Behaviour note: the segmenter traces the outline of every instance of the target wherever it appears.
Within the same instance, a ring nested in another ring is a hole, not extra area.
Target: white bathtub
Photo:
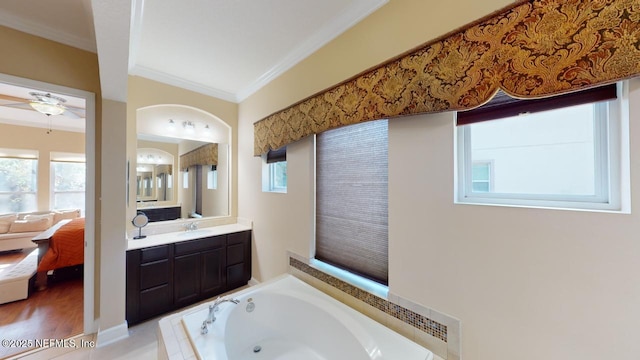
[[[273,280],[244,290],[229,296],[241,301],[238,305],[228,302],[222,303],[216,315],[217,320],[209,326],[208,334],[202,335],[200,329],[209,309],[203,308],[183,316],[182,322],[199,359],[216,360],[258,360],[267,359],[290,360],[383,360],[433,360],[433,354],[428,350],[394,332],[351,308],[290,275],[284,275]],[[250,301],[255,305],[254,311],[248,311]]]

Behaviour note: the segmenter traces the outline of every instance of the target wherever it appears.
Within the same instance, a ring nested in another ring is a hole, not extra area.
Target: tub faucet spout
[[[219,297],[214,301],[213,305],[209,305],[209,311],[208,316],[205,323],[209,324],[213,323],[216,319],[215,314],[219,309],[219,305],[220,305],[225,302],[230,302],[234,304],[238,304],[240,301],[236,299],[226,299]]]

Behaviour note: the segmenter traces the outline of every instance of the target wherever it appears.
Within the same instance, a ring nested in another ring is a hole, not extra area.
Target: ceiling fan
[[[24,109],[37,111],[48,116],[57,115],[62,115],[76,119],[83,119],[86,117],[85,113],[85,109],[78,107],[67,105],[65,105],[67,99],[47,93],[31,92],[30,91],[31,99],[25,99],[18,97],[8,95],[0,94],[0,100],[4,100],[12,102],[7,104],[0,104],[2,106]]]

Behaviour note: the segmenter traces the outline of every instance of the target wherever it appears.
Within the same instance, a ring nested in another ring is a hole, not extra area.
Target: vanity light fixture
[[[174,130],[176,126],[174,121],[173,119],[169,119],[169,121],[167,127],[170,130]]]
[[[183,126],[186,132],[191,133],[195,132],[195,125],[193,122],[189,121],[185,121],[184,123],[183,121]]]
[[[207,123],[204,128],[204,133],[208,135],[211,134],[211,129]]]

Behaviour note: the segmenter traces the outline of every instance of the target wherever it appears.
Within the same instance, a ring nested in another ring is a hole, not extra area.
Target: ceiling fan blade
[[[18,97],[10,96],[11,95],[0,94],[0,100],[5,100],[20,103],[28,103],[30,100]]]
[[[63,114],[62,115],[66,116],[73,119],[84,119],[84,112],[80,113],[76,110],[74,108],[74,110],[67,108]]]
[[[29,110],[33,110],[35,111],[29,104],[25,102],[26,103],[16,103],[6,104],[0,105],[1,106],[9,107],[14,108]]]

